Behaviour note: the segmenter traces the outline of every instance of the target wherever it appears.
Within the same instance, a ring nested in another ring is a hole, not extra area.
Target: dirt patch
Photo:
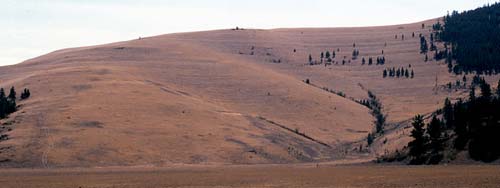
[[[89,84],[82,84],[78,85],[73,85],[72,87],[75,91],[79,92],[91,89],[93,87]]]
[[[92,128],[104,128],[103,125],[103,123],[98,121],[80,121],[82,122],[78,122],[77,125],[81,127]]]

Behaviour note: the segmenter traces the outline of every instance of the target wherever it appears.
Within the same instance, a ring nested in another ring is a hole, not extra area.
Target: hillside
[[[0,68],[0,83],[2,87],[30,88],[33,97],[22,102],[18,111],[2,121],[5,127],[11,127],[13,131],[5,132],[9,139],[0,143],[0,166],[29,167],[165,166],[176,164],[241,164],[319,162],[347,160],[352,161],[367,161],[386,151],[401,147],[408,142],[408,126],[399,126],[418,113],[427,114],[442,106],[443,98],[467,95],[463,89],[446,89],[445,84],[462,78],[448,73],[446,62],[424,61],[424,56],[419,53],[419,34],[429,35],[434,19],[421,23],[379,27],[254,30],[223,30],[165,35],[103,45],[61,50],[14,65]],[[374,129],[372,116],[368,108],[353,101],[367,99],[367,90],[374,92],[381,100],[388,118],[387,144],[378,139],[373,147],[359,152],[354,150],[361,144],[365,145],[366,136]],[[341,62],[344,56],[350,63],[329,65],[309,65],[308,59],[309,53],[319,62],[321,51],[336,51],[335,62]],[[391,67],[411,69],[415,72],[414,78],[382,78],[383,70]],[[384,65],[361,65],[362,58],[383,56],[387,59]],[[346,98],[321,89],[325,87],[346,94]],[[358,59],[352,60],[353,45],[360,53]],[[303,83],[308,78],[311,84]]]

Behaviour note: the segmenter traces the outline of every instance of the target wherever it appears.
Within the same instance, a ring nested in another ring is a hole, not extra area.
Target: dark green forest
[[[500,72],[500,3],[495,3],[491,5],[486,5],[478,9],[467,11],[461,13],[454,11],[446,16],[442,20],[444,23],[439,22],[433,25],[434,34],[436,39],[445,43],[445,50],[441,51],[435,50],[436,58],[446,58],[451,71],[457,74],[475,72],[479,74],[495,74]],[[455,60],[453,64],[451,60]]]
[[[423,117],[418,115],[414,118],[412,124],[414,129],[410,135],[415,139],[408,144],[409,150],[410,164],[437,164],[443,159],[445,151],[468,151],[470,157],[475,160],[486,162],[491,162],[500,158],[500,91],[500,80],[495,92],[493,93],[490,85],[482,78],[476,76],[473,83],[467,100],[458,99],[454,104],[448,99],[446,99],[443,109],[439,110],[433,117],[429,124],[425,126]],[[480,90],[480,95],[476,95],[476,90]],[[436,117],[436,115],[442,115],[441,119]]]

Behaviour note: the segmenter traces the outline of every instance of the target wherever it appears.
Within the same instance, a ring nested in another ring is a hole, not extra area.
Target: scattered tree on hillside
[[[20,96],[21,100],[22,100],[26,99],[30,97],[30,93],[29,89],[25,88],[21,94]]]
[[[370,133],[369,133],[367,137],[367,143],[369,147],[372,143],[373,143],[374,139],[373,135]]]
[[[12,86],[10,90],[8,98],[12,100],[16,100],[16,92],[14,86]]]
[[[428,46],[427,41],[424,36],[421,36],[420,39],[420,53],[423,54],[428,52]]]

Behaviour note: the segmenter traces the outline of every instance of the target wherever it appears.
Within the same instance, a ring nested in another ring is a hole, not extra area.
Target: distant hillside
[[[466,96],[468,91],[462,84],[449,86],[464,77],[449,74],[445,62],[426,58],[419,50],[420,36],[430,37],[435,19],[417,23],[381,27],[254,30],[250,29],[232,29],[163,35],[109,44],[60,50],[12,66],[0,67],[0,87],[29,88],[32,95],[29,99],[19,102],[19,109],[1,121],[3,128],[0,135],[8,135],[0,143],[0,165],[10,167],[69,167],[130,166],[165,166],[179,164],[261,164],[323,162],[366,162],[386,153],[400,149],[408,144],[411,127],[408,122],[416,114],[429,114],[442,106],[445,98],[456,98]]]

